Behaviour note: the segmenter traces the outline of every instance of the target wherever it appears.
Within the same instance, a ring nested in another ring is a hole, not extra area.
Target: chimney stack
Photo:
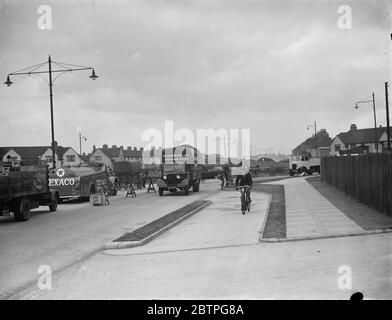
[[[356,124],[351,124],[350,129],[350,131],[354,131],[358,129],[357,128]]]

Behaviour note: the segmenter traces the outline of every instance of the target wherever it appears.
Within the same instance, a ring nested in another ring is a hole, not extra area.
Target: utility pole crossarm
[[[85,67],[87,68],[79,68],[65,69],[61,69],[53,70],[50,72],[55,73],[68,72],[86,70],[93,70],[93,68],[89,67]],[[40,71],[22,72],[16,72],[8,74],[9,75],[25,75],[38,74],[42,74],[49,73],[49,69],[48,71]]]
[[[13,84],[9,76],[20,75],[44,74],[48,74],[49,78],[49,85],[50,107],[51,126],[52,152],[52,158],[53,168],[56,168],[56,161],[55,157],[56,153],[56,145],[54,137],[54,127],[53,104],[53,82],[62,74],[66,72],[80,71],[87,70],[92,70],[91,79],[94,80],[99,77],[95,73],[94,68],[90,67],[57,62],[52,60],[50,54],[46,62],[42,63],[19,70],[8,74],[6,81],[3,83],[9,87]],[[48,70],[40,70],[46,63],[48,66]],[[52,73],[58,73],[57,77],[52,78]],[[56,65],[58,69],[52,69],[52,65]]]

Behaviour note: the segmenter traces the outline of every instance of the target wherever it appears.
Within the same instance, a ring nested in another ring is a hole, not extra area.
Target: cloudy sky
[[[371,104],[363,104],[358,111],[353,108],[356,100],[370,97],[375,91],[378,123],[385,125],[384,81],[391,81],[391,0],[326,1],[302,0],[295,1],[217,0],[206,1],[194,0],[147,0],[111,1],[107,0],[65,1],[20,1],[0,0],[0,80],[4,82],[8,73],[43,62],[51,55],[53,60],[94,67],[100,78],[96,81],[90,81],[88,71],[63,74],[54,82],[55,138],[60,145],[72,146],[79,151],[77,126],[81,126],[87,139],[83,144],[83,151],[90,151],[93,145],[143,146],[142,133],[152,127],[163,131],[164,120],[174,120],[174,129],[187,128],[194,131],[199,128],[251,129],[251,153],[269,151],[287,153],[311,134],[313,129],[307,130],[307,126],[316,121],[318,130],[325,127],[331,136],[348,129],[352,122],[361,128],[374,125]],[[48,84],[44,76],[12,76],[13,87],[0,86],[0,145],[50,145],[50,117]],[[52,30],[41,30],[38,25],[41,14],[36,11],[42,5],[49,5],[52,12]],[[340,5],[350,5],[352,12],[352,29],[342,29],[338,27]]]

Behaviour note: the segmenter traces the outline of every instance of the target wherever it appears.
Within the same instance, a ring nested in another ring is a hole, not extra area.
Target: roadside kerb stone
[[[147,236],[140,240],[136,241],[114,241],[108,242],[104,244],[104,249],[118,249],[135,247],[144,245],[145,244],[157,237],[164,232],[173,227],[180,222],[185,219],[200,211],[212,203],[213,202],[204,200],[201,205],[189,212],[183,215],[177,219],[166,225],[155,232]],[[136,231],[144,227],[149,224],[154,223],[154,221],[149,223],[135,230]],[[171,214],[169,212],[166,216]],[[154,220],[156,221],[160,219]],[[179,210],[182,208],[178,209]]]
[[[279,242],[297,241],[312,240],[326,239],[335,238],[353,237],[355,236],[366,236],[370,235],[383,234],[392,233],[392,229],[388,229],[384,230],[376,230],[360,232],[356,233],[342,234],[327,235],[317,236],[299,237],[277,238],[260,238],[259,241],[262,242],[272,242],[270,243]]]

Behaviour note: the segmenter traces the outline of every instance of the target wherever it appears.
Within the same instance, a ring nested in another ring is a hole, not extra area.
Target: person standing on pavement
[[[220,171],[218,177],[219,180],[220,178],[221,182],[221,189],[222,191],[225,183],[225,180],[224,175],[222,171]]]

